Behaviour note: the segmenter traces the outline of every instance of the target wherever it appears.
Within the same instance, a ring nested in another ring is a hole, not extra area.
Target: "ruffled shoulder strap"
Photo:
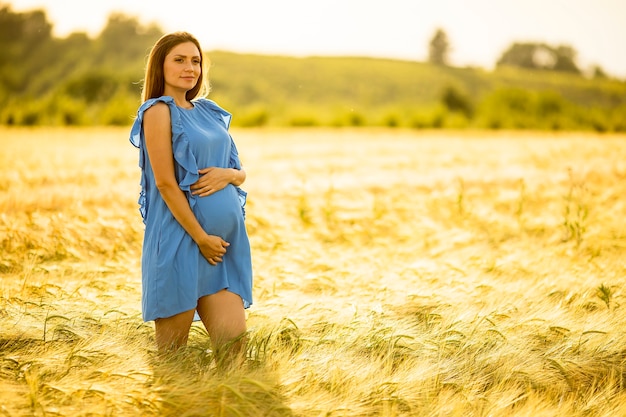
[[[141,215],[145,220],[148,209],[148,202],[146,196],[146,186],[147,182],[146,173],[146,151],[142,142],[143,136],[143,118],[145,111],[160,101],[168,105],[170,112],[172,135],[172,144],[173,154],[175,162],[176,177],[180,188],[187,193],[191,193],[190,186],[198,180],[199,176],[197,163],[195,157],[191,151],[187,136],[183,129],[180,113],[173,98],[169,96],[164,96],[147,100],[142,104],[138,110],[137,116],[131,129],[130,138],[131,144],[140,149],[139,158],[139,165],[142,170],[141,187],[139,202]],[[191,200],[190,203],[192,207],[196,200]]]
[[[214,101],[206,98],[198,98],[192,102],[196,105],[200,105],[213,111],[224,124],[227,130],[229,129],[232,117],[231,113],[230,113],[221,107]]]
[[[130,139],[131,144],[138,148],[140,147],[143,118],[145,111],[157,103],[162,102],[166,103],[170,108],[170,113],[172,118],[172,122],[174,121],[174,117],[180,118],[173,98],[169,96],[163,96],[146,100],[139,108],[137,112],[137,116],[131,128]]]

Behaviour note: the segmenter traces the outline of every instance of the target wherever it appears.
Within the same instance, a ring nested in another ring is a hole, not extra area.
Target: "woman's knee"
[[[197,310],[199,315],[213,339],[223,341],[231,340],[240,336],[246,332],[245,310],[243,306],[243,302],[240,296],[226,290],[203,297],[198,300],[198,306]]]

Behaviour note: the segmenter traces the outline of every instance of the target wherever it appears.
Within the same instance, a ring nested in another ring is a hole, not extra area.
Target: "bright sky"
[[[307,1],[299,0],[65,0],[0,0],[17,12],[44,7],[58,37],[76,31],[85,31],[95,36],[102,30],[110,13],[116,11],[138,18],[142,24],[157,22],[165,31],[186,30],[197,36],[205,50],[220,49],[239,52],[304,56],[311,55],[351,55],[396,58],[421,61],[427,58],[429,41],[438,26],[446,31],[452,48],[450,56],[453,66],[475,65],[490,69],[504,50],[515,41],[545,42],[551,45],[568,44],[578,51],[578,64],[584,69],[598,63],[607,73],[626,79],[626,55],[623,43],[626,38],[626,0],[323,0]]]

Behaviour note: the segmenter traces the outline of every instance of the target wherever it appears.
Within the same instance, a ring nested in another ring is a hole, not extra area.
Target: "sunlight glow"
[[[235,0],[227,2],[211,2],[209,7],[204,0],[187,0],[183,5],[164,0],[147,2],[140,0],[116,0],[89,2],[78,0],[14,0],[8,3],[16,10],[45,8],[58,36],[64,36],[74,31],[84,31],[96,36],[106,23],[108,15],[114,11],[137,17],[143,23],[157,22],[165,31],[186,30],[195,34],[207,50],[221,49],[238,52],[297,55],[354,55],[419,60],[427,59],[427,43],[437,27],[441,27],[448,33],[452,47],[451,60],[454,65],[463,66],[470,65],[491,68],[501,53],[514,41],[540,41],[552,44],[568,44],[578,50],[580,66],[584,69],[596,64],[601,65],[608,73],[626,77],[626,55],[621,52],[620,42],[626,38],[626,27],[623,23],[626,5],[622,0],[535,0],[500,2],[488,0],[444,0],[433,2],[402,0],[388,0],[382,9],[379,2],[348,0],[343,1],[323,0],[312,2]]]

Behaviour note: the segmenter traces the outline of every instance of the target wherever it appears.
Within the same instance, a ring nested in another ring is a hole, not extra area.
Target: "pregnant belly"
[[[195,197],[196,201],[194,211],[200,223],[206,232],[210,234],[220,236],[226,240],[238,227],[243,220],[242,211],[236,189],[231,184],[225,188],[207,197]]]

